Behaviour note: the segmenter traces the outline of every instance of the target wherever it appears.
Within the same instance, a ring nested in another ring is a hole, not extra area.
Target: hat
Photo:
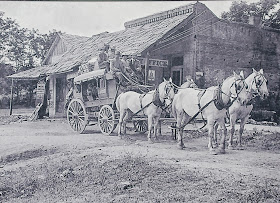
[[[118,50],[117,52],[116,50],[115,55],[121,56],[121,54]]]

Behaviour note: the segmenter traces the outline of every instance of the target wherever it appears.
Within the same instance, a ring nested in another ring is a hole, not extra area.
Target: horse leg
[[[231,128],[230,135],[228,143],[228,149],[231,149],[229,150],[233,149],[233,137],[235,133],[235,130],[236,118],[237,120],[236,115],[231,115],[230,118],[230,124]]]
[[[158,118],[158,124],[157,128],[158,132],[157,132],[159,136],[162,136],[161,123],[161,122]]]
[[[238,137],[238,141],[237,148],[239,149],[243,149],[241,139],[244,129],[244,127],[249,117],[249,115],[241,119],[240,128]]]
[[[217,153],[218,152],[214,149],[212,141],[213,141],[214,127],[214,121],[210,121],[210,119],[207,120],[208,130],[208,136],[209,140],[208,144],[209,152],[210,150],[211,154],[216,155]]]
[[[121,135],[122,130],[121,129],[123,125],[123,121],[125,116],[126,116],[126,111],[120,111],[119,126],[118,134],[119,138],[122,138],[122,133]]]
[[[126,114],[123,120],[123,131],[125,136],[126,134],[126,133],[127,127],[126,129],[127,120],[130,118],[131,112],[132,111],[128,110],[127,109]]]
[[[221,135],[222,135],[221,139],[221,143],[219,148],[219,152],[223,154],[225,153],[225,149],[226,139],[227,131],[224,120],[223,118],[220,122],[219,120],[219,124],[220,126],[222,131]]]
[[[213,138],[213,143],[214,141],[213,146],[215,148],[219,147],[218,146],[217,136],[217,132],[219,125],[218,123],[215,123],[214,127]]]
[[[176,127],[178,130],[179,131],[177,139],[178,139],[178,144],[177,144],[179,149],[181,149],[185,148],[185,146],[183,142],[183,131],[185,126],[183,125],[183,121],[185,117],[185,113],[184,112],[180,112],[182,113],[177,114],[176,122],[177,121]]]
[[[153,119],[152,115],[148,115],[148,132],[147,139],[148,137],[148,142],[153,143],[151,137],[151,135],[153,127]]]
[[[155,140],[158,140],[157,134],[159,129],[159,117],[154,117],[153,121],[154,119],[154,136]]]

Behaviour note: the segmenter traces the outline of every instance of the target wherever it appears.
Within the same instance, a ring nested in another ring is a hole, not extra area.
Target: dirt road
[[[213,156],[208,153],[207,144],[207,134],[191,131],[186,132],[185,139],[186,150],[180,150],[176,148],[176,142],[172,139],[171,132],[165,127],[159,141],[150,145],[146,140],[146,136],[129,131],[129,135],[121,140],[114,134],[110,136],[105,136],[99,133],[96,126],[88,127],[86,133],[81,135],[74,133],[64,120],[58,121],[44,121],[13,123],[6,125],[0,125],[0,154],[1,158],[0,167],[0,201],[15,202],[139,202],[249,202],[271,202],[280,201],[280,144],[279,133],[262,132],[254,130],[245,131],[245,150],[227,150],[226,154]],[[100,181],[95,184],[89,183],[92,179]],[[55,192],[49,188],[55,188]]]

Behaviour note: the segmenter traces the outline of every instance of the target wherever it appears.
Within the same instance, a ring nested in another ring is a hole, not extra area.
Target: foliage
[[[234,1],[231,6],[229,12],[223,12],[221,17],[224,19],[232,21],[239,22],[248,23],[249,21],[249,16],[253,15],[256,16],[260,16],[261,18],[262,24],[266,26],[278,29],[280,29],[280,15],[279,0],[260,0],[259,2],[247,4],[247,3],[248,2],[240,0],[242,1]]]
[[[23,28],[18,25],[14,19],[4,17],[4,12],[0,12],[0,80],[1,86],[0,91],[0,95],[6,95],[10,92],[11,80],[5,77],[17,72],[27,70],[39,66],[44,59],[58,32],[55,30],[50,31],[48,34],[40,34],[38,30],[32,29]],[[22,89],[24,89],[30,92],[30,87],[35,85],[32,82],[22,81],[15,85],[15,91],[17,96],[16,101],[19,100],[19,94]]]

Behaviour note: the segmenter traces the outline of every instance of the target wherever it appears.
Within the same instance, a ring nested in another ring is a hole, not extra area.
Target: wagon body
[[[82,74],[74,78],[74,83],[73,98],[69,104],[67,111],[67,119],[69,124],[74,131],[81,133],[84,131],[87,125],[91,125],[98,124],[100,131],[104,134],[108,135],[112,133],[118,123],[119,114],[116,108],[115,103],[117,96],[121,93],[120,86],[116,81],[111,72],[107,73],[103,68],[99,70],[93,71]],[[147,130],[147,123],[145,118],[134,117],[134,126],[137,131],[144,132]]]

